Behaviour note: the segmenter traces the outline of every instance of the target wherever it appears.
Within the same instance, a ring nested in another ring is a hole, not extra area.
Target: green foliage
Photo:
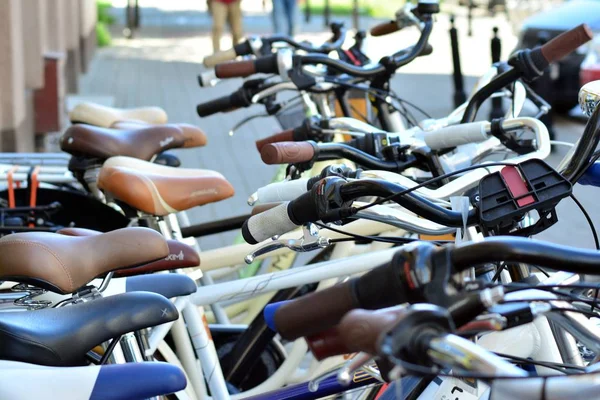
[[[105,23],[103,22],[98,22],[96,25],[96,29],[97,43],[98,47],[103,47],[108,46],[111,44],[112,38],[110,33]]]
[[[110,14],[110,10],[112,7],[112,2],[105,0],[97,0],[97,7],[98,21],[103,23],[106,25],[112,25],[115,21],[114,17]]]
[[[112,7],[112,2],[105,0],[97,0],[97,9],[98,21],[96,25],[96,29],[97,43],[98,47],[103,47],[108,46],[112,43],[112,38],[108,28],[108,26],[112,25],[115,21],[114,17],[110,14],[110,10]]]

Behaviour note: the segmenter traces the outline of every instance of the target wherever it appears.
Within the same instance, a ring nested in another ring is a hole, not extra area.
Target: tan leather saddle
[[[128,157],[114,157],[109,159],[103,164],[98,179],[98,187],[114,197],[136,209],[152,215],[162,216],[225,199],[234,195],[234,188],[220,173],[210,170],[175,168],[151,163]]]
[[[117,269],[134,267],[167,257],[170,249],[161,234],[149,228],[136,228],[121,229],[97,235],[77,237],[45,232],[32,232],[12,234],[0,238],[0,280],[11,281],[29,284],[63,294],[71,293],[86,285],[95,278]]]

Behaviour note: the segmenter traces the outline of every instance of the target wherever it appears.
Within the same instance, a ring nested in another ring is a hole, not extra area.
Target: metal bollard
[[[493,36],[491,40],[491,54],[492,64],[500,62],[501,54],[501,41],[498,35],[498,28],[494,26],[493,31]],[[503,101],[501,97],[496,97],[491,99],[491,107],[489,119],[490,121],[497,118],[501,118],[504,116]]]
[[[464,80],[461,69],[458,38],[457,35],[457,30],[454,23],[454,15],[450,19],[451,27],[449,31],[452,51],[453,71],[454,93],[453,99],[454,100],[454,109],[466,101],[466,95],[464,89]]]

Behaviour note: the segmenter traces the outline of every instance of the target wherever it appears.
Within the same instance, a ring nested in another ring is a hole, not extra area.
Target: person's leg
[[[272,15],[274,31],[275,34],[283,34],[284,30],[283,26],[286,19],[286,15],[285,0],[272,0]]]
[[[212,27],[212,34],[213,52],[217,52],[220,51],[220,42],[223,32],[224,27],[228,12],[227,11],[227,5],[218,1],[213,0],[211,5],[212,11],[213,26]]]
[[[232,47],[237,44],[242,40],[243,36],[243,18],[241,8],[241,1],[237,0],[230,4],[229,3],[229,7],[228,20],[232,35]]]
[[[286,9],[286,16],[288,27],[288,35],[293,37],[296,33],[297,13],[298,7],[297,0],[284,0]]]

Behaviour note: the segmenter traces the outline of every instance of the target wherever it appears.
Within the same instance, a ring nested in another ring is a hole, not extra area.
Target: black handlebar
[[[527,263],[564,271],[582,274],[600,274],[600,252],[594,250],[580,249],[526,238],[507,236],[500,236],[496,237],[490,237],[480,242],[461,245],[449,248],[454,269],[458,272],[477,265],[502,261]]]
[[[359,198],[375,196],[380,197],[387,197],[407,190],[403,186],[383,180],[373,179],[363,179],[345,182],[342,178],[331,177],[323,179],[320,183],[315,184],[309,191],[289,203],[289,210],[294,222],[298,225],[322,220],[327,222],[341,219],[340,212],[349,211],[344,206]],[[411,192],[392,200],[398,204],[416,214],[441,225],[452,227],[463,227],[463,213],[444,208],[413,192]],[[478,221],[478,216],[475,210],[470,210],[467,215],[466,225],[475,225]]]
[[[416,165],[418,160],[412,158],[405,162],[397,161],[390,161],[384,160],[360,150],[346,143],[315,143],[316,147],[315,155],[315,159],[321,161],[337,159],[346,159],[352,161],[361,166],[369,169],[390,171],[395,172],[399,172]]]
[[[414,192],[410,192],[406,194],[396,197],[393,201],[410,211],[424,218],[439,224],[450,227],[463,227],[463,216],[461,212],[453,211],[440,206],[419,195]],[[386,197],[390,196],[394,194],[406,191],[406,187],[388,181],[375,179],[359,179],[361,180],[350,181],[341,186],[339,191],[341,198],[345,201],[349,201],[369,196]],[[478,221],[478,216],[476,210],[472,209],[468,213],[466,221],[466,225],[475,225]]]
[[[359,67],[339,60],[333,59],[321,54],[296,55],[293,59],[301,64],[321,64],[326,65],[339,72],[347,74],[355,77],[366,78],[372,78],[379,74],[385,73],[389,71],[394,71],[402,66],[407,64],[423,53],[430,49],[426,46],[433,27],[433,22],[430,17],[425,22],[421,35],[417,43],[408,49],[404,49],[389,57],[385,57],[377,64],[373,66]]]

